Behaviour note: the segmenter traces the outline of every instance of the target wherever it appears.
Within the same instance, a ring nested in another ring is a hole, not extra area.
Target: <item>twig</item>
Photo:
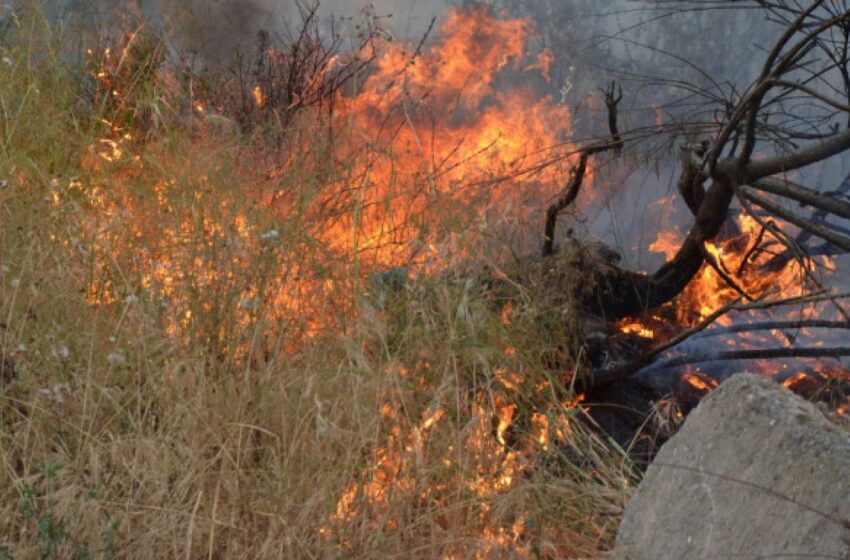
[[[570,181],[557,201],[548,208],[544,233],[544,244],[542,252],[543,257],[551,256],[554,251],[554,241],[558,215],[573,203],[579,194],[586,173],[587,161],[589,156],[611,150],[618,154],[622,151],[624,143],[618,128],[618,105],[623,99],[622,88],[616,88],[616,82],[612,82],[610,89],[602,90],[608,112],[608,117],[610,139],[603,142],[593,144],[579,150],[579,163],[574,167]],[[618,89],[616,95],[614,89]]]
[[[755,300],[741,287],[734,280],[724,269],[713,255],[707,249],[704,244],[701,247],[705,261],[710,265],[726,284],[736,291],[742,297],[749,301]]]
[[[752,247],[744,256],[738,268],[737,275],[742,275],[746,270],[749,264],[750,260],[755,254],[759,250],[767,229],[766,227],[762,227]]]

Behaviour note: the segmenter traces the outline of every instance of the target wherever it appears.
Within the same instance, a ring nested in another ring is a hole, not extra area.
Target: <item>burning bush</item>
[[[540,167],[569,121],[566,110],[531,90],[496,91],[492,74],[507,69],[528,73],[522,41],[529,22],[503,22],[483,11],[455,14],[443,32],[448,40],[479,40],[488,64],[474,71],[482,84],[468,101],[459,75],[441,72],[449,47],[374,45],[376,62],[359,89],[343,90],[345,66],[309,39],[291,50],[260,49],[259,71],[239,79],[186,73],[149,34],[131,31],[85,56],[89,79],[81,81],[48,41],[48,29],[19,23],[3,45],[11,63],[0,97],[23,117],[1,121],[8,138],[0,173],[10,187],[0,190],[0,302],[4,367],[0,408],[3,472],[0,552],[27,555],[144,554],[143,549],[175,554],[270,557],[314,554],[463,553],[471,542],[478,556],[542,549],[553,555],[594,550],[614,537],[607,516],[618,512],[632,476],[625,456],[566,418],[582,413],[570,391],[541,367],[552,355],[532,342],[561,332],[542,328],[540,308],[483,299],[487,278],[470,285],[461,273],[434,275],[453,263],[497,261],[505,246],[494,232],[510,233],[512,218],[501,206],[510,200],[526,204],[553,169]],[[596,467],[592,476],[563,459],[562,444]],[[240,131],[214,128],[208,116],[216,112],[243,125]],[[272,144],[266,143],[269,120],[282,119]],[[463,37],[463,17],[477,19],[472,36]],[[457,95],[463,104],[451,111],[442,104]],[[534,465],[539,454],[549,457],[547,466]],[[534,112],[514,112],[528,100]]]

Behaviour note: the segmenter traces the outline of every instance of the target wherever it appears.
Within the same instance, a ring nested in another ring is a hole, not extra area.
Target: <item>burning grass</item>
[[[474,262],[495,247],[492,208],[460,185],[486,185],[494,208],[537,186],[541,176],[517,171],[536,167],[543,146],[557,144],[556,133],[538,123],[569,116],[545,98],[526,104],[543,113],[513,113],[526,91],[495,98],[486,78],[454,116],[429,113],[423,81],[433,81],[440,50],[428,51],[402,90],[382,72],[405,70],[401,49],[392,46],[366,97],[340,98],[339,120],[328,121],[321,104],[287,114],[285,134],[275,128],[275,155],[270,157],[262,126],[242,133],[207,98],[179,97],[165,87],[181,80],[162,74],[160,47],[136,32],[109,50],[92,48],[82,76],[63,60],[67,43],[33,13],[16,20],[2,43],[0,179],[0,488],[0,557],[387,557],[588,557],[609,547],[634,476],[625,454],[574,421],[582,412],[580,400],[550,374],[548,353],[568,338],[544,320],[548,304],[516,294],[510,307],[491,300],[473,269],[456,266],[448,274],[427,274],[429,253],[448,263]],[[477,32],[510,50],[483,57],[485,70],[539,71],[539,61],[521,62],[524,21]],[[416,106],[421,112],[388,113],[394,118],[375,122],[379,108]],[[446,135],[422,130],[452,116]],[[260,85],[253,102],[259,107],[274,97]],[[482,122],[469,122],[486,96]],[[510,183],[493,180],[504,175],[523,177]]]

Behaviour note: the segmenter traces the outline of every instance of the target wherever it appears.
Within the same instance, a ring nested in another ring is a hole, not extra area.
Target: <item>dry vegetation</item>
[[[635,477],[627,457],[573,421],[582,409],[549,368],[554,350],[567,362],[573,349],[561,320],[547,319],[547,304],[514,293],[511,308],[492,299],[478,263],[492,260],[499,235],[455,212],[442,215],[458,238],[472,240],[473,249],[446,257],[451,272],[420,274],[408,283],[371,266],[385,265],[348,236],[349,252],[322,236],[332,222],[350,233],[364,214],[359,196],[336,197],[339,187],[360,177],[355,159],[330,160],[331,144],[347,141],[344,128],[331,136],[322,111],[306,106],[245,132],[224,116],[201,114],[186,92],[198,84],[183,75],[160,81],[160,49],[154,40],[135,38],[112,52],[77,53],[74,41],[33,12],[23,11],[3,31],[0,73],[0,448],[0,558],[64,558],[589,557],[609,548]]]

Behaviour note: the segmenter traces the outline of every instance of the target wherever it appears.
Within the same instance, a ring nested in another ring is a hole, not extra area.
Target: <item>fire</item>
[[[178,342],[199,336],[217,358],[251,357],[278,350],[268,344],[282,345],[287,352],[327,330],[342,330],[366,276],[398,268],[427,270],[430,261],[461,250],[460,236],[443,236],[441,225],[510,208],[515,217],[536,216],[562,184],[571,164],[563,138],[571,129],[571,112],[542,91],[550,80],[552,52],[528,53],[527,40],[532,24],[524,19],[500,19],[483,6],[452,11],[439,30],[439,40],[415,54],[412,45],[369,43],[361,55],[376,61],[357,92],[338,93],[332,115],[304,108],[294,138],[286,138],[278,153],[263,145],[254,161],[250,150],[229,164],[247,167],[237,184],[210,178],[216,167],[195,171],[193,163],[223,159],[210,118],[228,119],[216,101],[190,93],[188,108],[198,122],[186,162],[165,158],[170,146],[145,145],[143,131],[130,130],[136,110],[129,70],[133,51],[125,45],[119,58],[111,51],[90,54],[94,73],[116,118],[104,124],[103,134],[83,163],[87,176],[72,189],[86,196],[93,213],[82,235],[93,242],[92,260],[105,273],[94,275],[88,296],[93,305],[118,305],[129,291],[157,304],[156,321]],[[493,400],[480,391],[467,406],[471,419],[463,431],[464,456],[445,448],[437,463],[460,474],[461,491],[477,498],[463,509],[481,525],[482,555],[516,545],[526,528],[521,518],[509,526],[493,520],[488,500],[513,487],[536,451],[571,433],[567,417],[533,413],[515,439],[512,428],[520,411],[508,395],[522,386],[523,375],[505,368],[493,373],[500,395]],[[427,487],[421,458],[431,452],[432,438],[454,416],[437,403],[413,420],[388,400],[381,410],[383,434],[369,456],[359,481],[342,490],[324,535],[356,518],[365,523],[383,515],[392,527],[394,504],[415,497],[438,500],[445,488]],[[269,107],[268,91],[258,84],[247,90],[255,108]],[[237,326],[232,331],[262,334],[245,341],[224,341],[223,323]],[[510,328],[514,308],[508,303],[499,315],[503,325]],[[343,63],[332,56],[314,81]],[[323,134],[305,134],[311,128],[334,130],[332,143]],[[506,347],[503,359],[516,360],[517,349]],[[139,274],[139,282],[124,283],[128,270]],[[200,210],[213,193],[215,208]]]
[[[517,406],[512,404],[510,405],[503,405],[498,408],[498,426],[496,432],[496,438],[501,445],[506,445],[505,434],[512,423],[514,415],[516,411]]]
[[[264,92],[261,87],[257,84],[252,91],[252,95],[254,102],[257,107],[261,107],[265,106],[266,102],[266,96]]]
[[[626,334],[635,334],[643,338],[651,339],[655,337],[655,331],[642,323],[637,321],[626,321],[618,327],[620,331]]]
[[[704,392],[709,392],[716,388],[718,384],[716,380],[700,374],[689,373],[684,375],[682,379],[683,381],[699,391]]]
[[[732,278],[747,295],[753,298],[761,298],[769,295],[777,298],[801,295],[804,286],[805,271],[796,260],[788,260],[780,266],[765,267],[775,254],[768,248],[768,244],[778,244],[770,235],[761,233],[761,226],[751,215],[739,214],[735,221],[738,233],[716,243],[707,241],[704,248],[728,277]],[[694,325],[724,305],[738,298],[740,294],[736,288],[730,285],[713,267],[706,263],[684,291],[670,306],[676,311],[679,321],[686,325]],[[682,240],[681,234],[674,229],[659,232],[657,239],[650,245],[650,251],[664,253],[668,260],[675,254]],[[807,267],[828,269],[830,265],[829,259],[819,258],[806,263]],[[729,325],[730,319],[722,317],[719,322],[723,325]]]
[[[681,233],[678,230],[672,229],[659,232],[655,241],[649,246],[649,250],[656,253],[663,253],[667,261],[671,260],[677,252],[683,238]]]
[[[440,198],[476,205],[480,214],[512,202],[515,208],[525,206],[528,196],[542,202],[555,193],[568,164],[543,166],[558,155],[552,148],[561,144],[559,139],[570,130],[571,119],[568,108],[524,85],[508,88],[495,86],[498,77],[507,72],[533,78],[541,66],[522,67],[530,25],[528,20],[500,20],[483,7],[452,11],[440,29],[441,41],[412,58],[410,48],[394,43],[387,46],[359,95],[341,100],[341,114],[354,123],[355,132],[369,139],[371,155],[361,172],[372,189],[362,193],[362,207],[368,209],[358,225],[358,247],[371,253],[375,260],[386,266],[410,250],[409,223]],[[329,233],[341,245],[350,245],[350,222]],[[401,193],[397,185],[408,185]],[[359,142],[352,149],[362,149]]]
[[[736,285],[732,285],[710,264],[706,263],[683,292],[661,312],[668,319],[652,318],[623,321],[618,328],[626,333],[652,332],[653,327],[661,327],[672,322],[680,327],[696,325],[722,307],[740,298],[742,292],[753,299],[785,299],[803,295],[812,277],[835,270],[834,263],[827,256],[808,259],[802,264],[795,259],[777,257],[785,248],[752,217],[742,213],[737,216],[729,234],[705,245],[706,252],[714,262]],[[813,365],[815,374],[795,371],[795,365],[781,360],[760,360],[747,363],[747,370],[780,379],[783,385],[808,398],[815,398],[829,382],[844,377],[840,371],[827,371],[823,363]],[[790,347],[800,337],[812,336],[808,329],[801,328],[786,332],[775,328],[749,332],[737,332],[732,336],[716,339],[730,351]],[[775,309],[766,317],[755,311],[723,316],[715,322],[718,328],[730,327],[734,323],[763,322],[769,319],[790,321],[817,318],[823,313],[836,311],[824,305],[809,305]],[[701,365],[696,363],[681,379],[684,389],[695,389],[700,393],[710,392],[718,383],[700,369]],[[683,238],[674,227],[661,232],[650,246],[651,251],[663,253],[668,260],[675,255]],[[810,345],[823,345],[823,340],[813,340]]]
[[[132,93],[133,45],[139,35],[127,32],[122,48],[90,54],[93,72],[120,121],[109,122],[94,152],[101,161],[87,161],[84,166],[93,173],[92,185],[85,185],[95,208],[114,223],[121,214],[121,227],[102,228],[104,221],[93,220],[90,233],[117,251],[128,253],[122,237],[145,238],[157,226],[158,247],[150,247],[148,261],[137,263],[144,277],[141,288],[179,306],[184,282],[192,278],[211,289],[223,280],[191,247],[193,237],[207,237],[211,252],[216,238],[248,253],[272,250],[281,238],[270,239],[239,207],[261,208],[269,221],[280,222],[302,213],[308,228],[302,232],[323,248],[324,269],[339,270],[340,279],[310,280],[309,263],[287,262],[276,275],[298,283],[261,296],[257,287],[246,287],[236,299],[239,314],[270,307],[272,316],[298,315],[304,334],[311,335],[336,320],[321,300],[329,296],[337,309],[351,300],[338,292],[350,290],[351,273],[364,275],[396,267],[429,267],[429,260],[444,257],[456,241],[440,236],[441,220],[452,220],[457,211],[484,214],[495,208],[513,207],[518,214],[537,215],[529,200],[541,205],[556,191],[570,162],[544,166],[567,151],[561,139],[571,126],[569,109],[528,85],[535,80],[545,84],[552,53],[527,54],[526,41],[532,25],[526,20],[499,19],[484,7],[452,11],[438,32],[440,39],[414,56],[414,48],[396,43],[368,43],[362,57],[376,56],[373,69],[355,95],[339,92],[329,124],[338,131],[334,140],[334,161],[347,170],[316,193],[274,186],[276,179],[295,173],[292,168],[328,149],[307,136],[276,160],[284,162],[264,172],[259,167],[247,184],[239,186],[241,200],[222,201],[221,216],[198,224],[187,207],[182,224],[172,201],[175,183],[167,176],[152,188],[157,204],[133,196],[123,185],[151,173],[133,152],[125,118],[136,112]],[[221,111],[192,93],[191,107],[206,132],[207,115]],[[115,284],[92,287],[90,298],[94,304],[118,301]],[[267,92],[258,84],[249,91],[256,108],[268,104]],[[190,327],[193,321],[182,315],[166,328],[173,334]],[[336,54],[317,72],[324,76],[342,62]],[[505,74],[521,84],[511,88],[495,84]],[[211,187],[204,177],[196,177],[196,193]],[[203,136],[192,151],[207,150]],[[313,201],[310,207],[300,209],[304,199]],[[316,317],[305,314],[313,307]]]

